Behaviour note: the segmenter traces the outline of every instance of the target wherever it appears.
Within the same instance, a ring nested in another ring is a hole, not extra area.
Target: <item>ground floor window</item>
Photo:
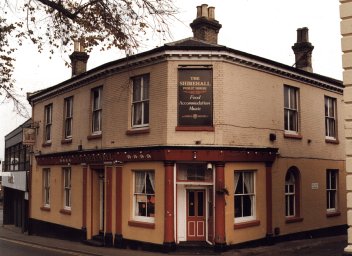
[[[44,170],[43,168],[43,203],[44,207],[50,207],[50,170],[49,168],[45,168]]]
[[[234,214],[235,222],[240,222],[247,221],[255,219],[255,179],[255,171],[235,171],[234,180],[235,189],[234,194],[234,207],[235,209]]]
[[[134,171],[134,219],[136,220],[152,222],[154,221],[155,207],[155,190],[154,171],[141,171],[137,170],[139,171]]]
[[[299,204],[300,204],[299,200],[300,200],[299,194],[300,190],[300,173],[297,167],[291,167],[287,170],[285,178],[285,217],[289,218],[292,217],[299,217],[300,215],[300,209]]]
[[[337,193],[338,185],[337,187],[338,181],[338,171],[336,170],[327,170],[326,177],[326,187],[327,201],[326,203],[328,212],[335,211],[337,210]]]

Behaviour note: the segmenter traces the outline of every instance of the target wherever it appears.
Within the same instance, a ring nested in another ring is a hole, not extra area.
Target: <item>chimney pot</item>
[[[215,7],[209,7],[209,9],[207,4],[202,4],[201,6],[197,6],[197,17],[190,25],[192,29],[193,33],[193,37],[200,40],[208,42],[208,43],[217,44],[218,37],[218,33],[222,26],[216,19],[215,21]]]
[[[209,19],[210,19],[214,20],[215,18],[215,7],[210,7],[208,8],[209,12]]]
[[[208,5],[206,4],[202,4],[201,7],[202,11],[202,15],[201,16],[208,18]]]
[[[293,52],[294,50],[295,58],[295,67],[309,72],[313,72],[312,63],[312,52],[314,48],[314,46],[309,42],[308,27],[305,27],[297,29],[297,41],[292,47]]]

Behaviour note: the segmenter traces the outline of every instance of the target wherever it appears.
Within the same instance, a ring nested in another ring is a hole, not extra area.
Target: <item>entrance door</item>
[[[104,184],[104,173],[100,173],[99,176],[99,232],[104,232],[104,197],[105,199],[104,192],[105,189]]]
[[[205,207],[205,190],[193,189],[189,189],[191,190],[187,190],[187,241],[206,241],[206,219],[205,214],[206,216]]]
[[[208,210],[207,208],[208,214],[208,241],[211,243],[213,243],[214,237],[214,227],[213,229],[214,224],[214,220],[213,207],[214,207],[213,202],[213,188],[209,188],[208,191]]]

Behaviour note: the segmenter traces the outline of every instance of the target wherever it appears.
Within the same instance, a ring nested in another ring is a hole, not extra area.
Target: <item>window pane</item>
[[[188,205],[188,216],[195,216],[195,198],[194,191],[189,191],[188,194],[189,198],[187,199],[189,200]]]
[[[288,92],[289,90],[287,86],[285,86],[284,89],[284,107],[287,108],[289,107],[289,92]]]
[[[250,216],[252,216],[252,200],[251,196],[247,195],[243,196],[243,217]]]
[[[198,208],[198,215],[196,216],[204,216],[204,193],[203,191],[199,191],[198,194],[197,202]]]
[[[133,106],[133,125],[141,125],[142,123],[142,103],[134,103]]]
[[[149,99],[149,76],[144,76],[143,79],[143,100],[145,100]]]
[[[133,102],[140,101],[141,99],[141,78],[135,78],[133,81]]]
[[[149,122],[149,101],[145,101],[144,104],[144,113],[143,118],[144,116],[143,124],[148,124]]]
[[[289,110],[285,109],[284,112],[284,128],[285,130],[289,130]]]
[[[297,109],[296,93],[296,89],[292,88],[290,88],[290,108],[293,109]]]

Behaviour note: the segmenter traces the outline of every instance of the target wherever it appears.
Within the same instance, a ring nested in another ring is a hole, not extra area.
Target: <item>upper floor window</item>
[[[290,86],[284,86],[284,126],[285,132],[290,133],[297,134],[299,130],[299,121],[298,100],[298,89]]]
[[[149,122],[149,83],[150,79],[149,78],[149,74],[145,75],[144,75],[132,78],[132,114],[132,127],[139,127],[148,126]]]
[[[326,177],[326,185],[327,201],[326,206],[327,204],[327,211],[336,211],[337,209],[337,203],[338,177],[338,171],[336,170],[327,170]]]
[[[235,222],[240,222],[254,220],[255,218],[255,198],[256,200],[255,191],[255,185],[254,181],[255,173],[254,171],[236,171],[234,177],[235,192],[234,193],[234,204],[235,210],[234,212]]]
[[[51,104],[47,105],[46,105],[44,110],[45,118],[44,122],[45,124],[45,135],[44,133],[45,142],[49,142],[51,141],[51,137],[52,119],[52,115],[53,105]]]
[[[325,97],[325,135],[327,139],[336,139],[336,126],[337,122],[336,121],[336,100],[337,99],[326,96]]]
[[[63,171],[63,185],[64,193],[63,197],[64,201],[64,209],[70,210],[71,208],[71,168],[64,168]]]
[[[64,138],[67,139],[71,138],[72,136],[72,132],[73,114],[73,97],[67,97],[69,98],[65,98],[64,103]]]
[[[47,169],[43,169],[43,203],[44,207],[50,207],[50,169],[46,168]]]
[[[154,222],[155,206],[155,186],[154,171],[134,171],[134,177],[135,181],[134,188],[134,219],[137,220],[150,222]]]
[[[95,134],[99,134],[101,133],[102,119],[102,87],[100,87],[92,90],[92,133]]]

